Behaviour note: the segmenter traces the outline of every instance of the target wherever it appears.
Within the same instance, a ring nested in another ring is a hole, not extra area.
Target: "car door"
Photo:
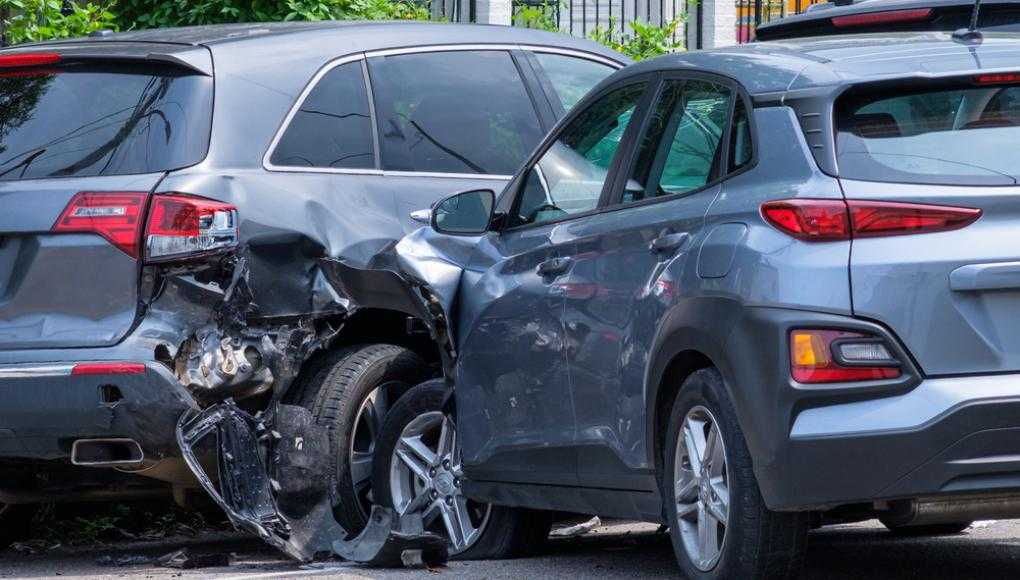
[[[572,117],[509,188],[504,201],[501,231],[490,233],[477,240],[474,260],[463,275],[457,317],[459,358],[456,378],[459,433],[466,472],[473,480],[576,485],[576,465],[574,448],[575,414],[567,372],[562,317],[564,287],[559,282],[571,265],[561,258],[561,235],[573,220],[598,210],[609,185],[609,175],[632,131],[632,124],[647,93],[648,82],[638,79],[613,88]]]
[[[645,373],[658,323],[668,308],[686,297],[704,234],[702,228],[706,213],[719,191],[718,178],[725,173],[725,150],[736,91],[728,82],[698,75],[663,78],[632,155],[616,175],[610,210],[575,221],[569,227],[569,240],[560,247],[560,255],[572,261],[572,268],[562,278],[565,303],[563,318],[567,343],[567,365],[576,406],[579,479],[582,486],[650,490],[656,489],[646,437]]]

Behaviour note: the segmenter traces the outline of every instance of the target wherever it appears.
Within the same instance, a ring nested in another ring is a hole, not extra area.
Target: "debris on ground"
[[[195,569],[215,567],[226,567],[231,565],[231,554],[224,552],[194,552],[187,548],[183,548],[159,558],[158,560],[160,565],[170,568],[189,569]]]
[[[447,540],[441,536],[424,530],[420,514],[411,514],[401,518],[391,509],[375,505],[372,509],[368,525],[361,534],[352,540],[338,540],[333,545],[334,551],[344,559],[374,567],[395,568],[401,567],[433,570],[445,566],[449,558]]]
[[[120,555],[102,555],[95,560],[96,565],[107,567],[124,567],[149,565],[156,561],[154,557],[136,554],[124,554]]]
[[[550,537],[559,538],[568,538],[581,536],[590,533],[603,525],[600,517],[594,517],[589,520],[575,525],[571,525],[555,529],[550,533]]]

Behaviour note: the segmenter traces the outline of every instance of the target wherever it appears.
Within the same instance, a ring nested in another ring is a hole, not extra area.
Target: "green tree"
[[[116,16],[111,10],[114,0],[91,2],[65,2],[61,0],[0,0],[0,12],[5,40],[9,44],[13,44],[59,38],[85,36],[94,31],[106,29],[118,30]]]

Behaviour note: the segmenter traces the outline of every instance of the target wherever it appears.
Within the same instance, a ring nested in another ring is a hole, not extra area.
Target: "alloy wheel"
[[[483,533],[491,511],[491,506],[466,499],[461,488],[463,472],[454,422],[439,411],[419,415],[405,427],[397,443],[391,463],[390,482],[393,505],[400,515],[421,511],[425,528],[448,537],[452,555],[462,553],[476,543]]]
[[[712,413],[705,407],[697,406],[690,410],[684,420],[676,450],[674,477],[674,493],[680,537],[691,562],[701,571],[708,572],[717,565],[721,556],[729,523],[730,502],[729,479],[726,451],[719,424]]]
[[[374,502],[372,486],[373,460],[377,441],[386,415],[392,402],[391,398],[398,388],[405,385],[398,383],[387,383],[373,390],[363,401],[355,417],[348,452],[348,459],[353,488],[357,496],[359,513],[367,520]]]

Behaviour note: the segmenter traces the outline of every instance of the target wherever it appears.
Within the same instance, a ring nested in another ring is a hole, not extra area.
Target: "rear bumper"
[[[789,472],[778,508],[934,496],[963,493],[1020,490],[1020,375],[925,380],[910,392],[887,398],[846,403],[806,410],[797,415],[781,462]]]
[[[74,442],[80,439],[132,439],[140,445],[147,463],[180,456],[175,437],[176,423],[185,410],[197,408],[194,401],[166,367],[158,363],[147,362],[144,373],[108,375],[71,375],[74,363],[37,363],[0,365],[0,460],[48,460],[69,463]]]

